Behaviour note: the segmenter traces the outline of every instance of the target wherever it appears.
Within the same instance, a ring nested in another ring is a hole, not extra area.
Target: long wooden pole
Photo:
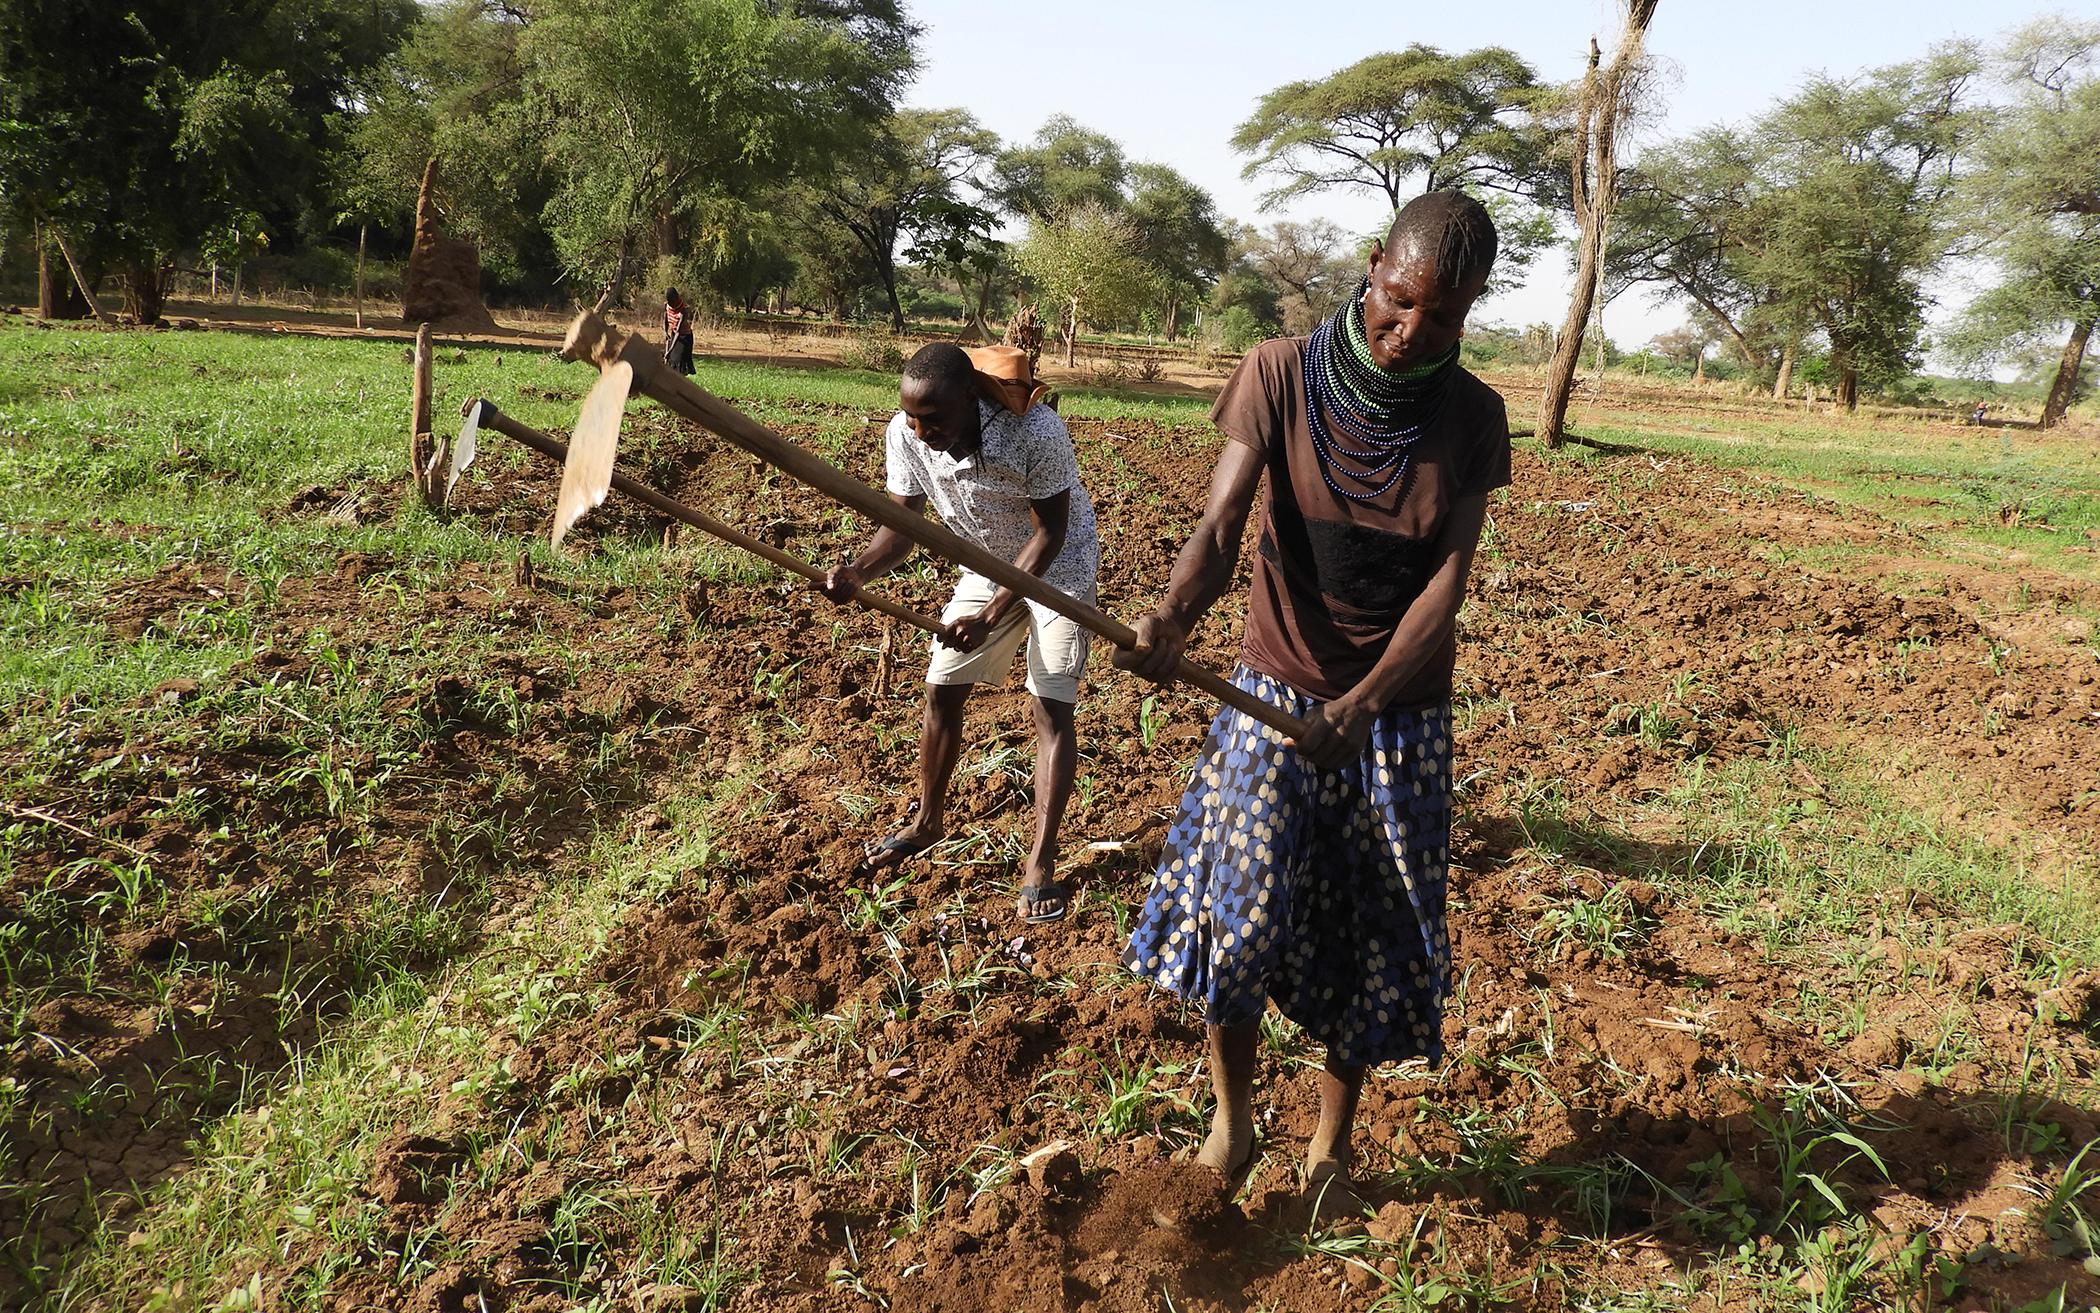
[[[933,552],[1069,619],[1120,648],[1134,647],[1136,632],[1101,611],[905,507],[772,431],[665,365],[657,353],[636,336],[611,326],[595,311],[584,311],[573,321],[560,354],[567,360],[591,362],[602,369],[623,360],[633,369],[634,390],[651,397],[675,413],[702,426],[802,482]],[[1183,658],[1176,663],[1174,676],[1302,743],[1307,724]]]
[[[688,506],[615,471],[611,477],[611,487],[663,514],[751,553],[776,566],[813,583],[823,583],[827,573],[816,566],[749,535],[724,522]],[[504,414],[485,399],[468,404],[481,406],[479,426],[504,434],[548,458],[565,464],[568,452],[567,444]],[[853,600],[875,611],[929,633],[938,634],[943,630],[938,620],[883,597],[861,589]]]
[[[96,319],[105,325],[114,325],[115,319],[104,310],[90,282],[84,274],[63,231],[54,227],[52,231],[63,258],[85,302]]]

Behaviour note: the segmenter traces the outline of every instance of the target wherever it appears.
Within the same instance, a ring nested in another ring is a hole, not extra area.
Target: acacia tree
[[[1111,212],[1125,208],[1125,188],[1130,169],[1119,142],[1082,126],[1069,116],[1060,114],[1048,119],[1030,144],[1011,148],[999,155],[994,165],[991,196],[1003,209],[1030,222],[1047,222],[1089,204]]]
[[[2046,428],[2057,424],[2077,397],[2089,342],[2100,313],[2100,78],[2093,75],[2100,52],[2100,25],[2051,18],[2017,32],[1997,61],[2002,78],[2013,86],[2017,101],[1979,142],[1977,167],[1964,187],[1970,231],[1990,238],[1989,252],[2000,277],[1972,303],[1948,345],[1952,353],[1976,365],[1991,365],[2057,334],[2062,343],[2039,423]]]
[[[1600,69],[1600,50],[1592,39],[1587,72],[1575,99],[1572,131],[1566,142],[1570,168],[1570,200],[1578,228],[1574,280],[1569,305],[1543,388],[1535,432],[1549,448],[1561,444],[1567,406],[1583,338],[1598,290],[1604,244],[1619,185],[1617,145],[1648,26],[1659,0],[1626,0],[1623,30],[1609,66]]]
[[[14,126],[0,137],[0,197],[38,227],[52,229],[81,261],[107,261],[121,277],[127,309],[141,322],[157,321],[177,257],[245,210],[261,211],[286,228],[311,219],[324,182],[331,136],[346,114],[353,80],[391,50],[416,13],[413,0],[377,0],[351,5],[328,0],[290,0],[243,6],[238,16],[187,0],[134,0],[121,6],[62,0],[13,0],[0,8],[0,119]]]
[[[1242,171],[1246,178],[1272,177],[1277,183],[1262,199],[1264,209],[1339,187],[1381,192],[1395,210],[1410,191],[1462,186],[1528,192],[1548,170],[1544,139],[1529,118],[1539,87],[1533,69],[1511,50],[1494,46],[1453,56],[1418,43],[1401,52],[1372,55],[1321,80],[1292,82],[1268,92],[1232,136],[1233,149],[1251,158]]]
[[[910,237],[916,249],[955,251],[959,259],[970,252],[974,239],[987,238],[994,218],[965,194],[979,192],[978,171],[997,153],[998,139],[963,109],[915,110],[895,112],[868,147],[847,157],[823,183],[811,187],[812,208],[853,235],[867,252],[887,297],[892,329],[902,332],[906,322],[897,288],[897,247],[900,237]]]
[[[1274,306],[1284,333],[1295,335],[1307,333],[1332,311],[1364,271],[1351,235],[1325,219],[1305,222],[1279,221],[1258,234],[1250,233],[1245,238],[1244,263],[1275,289]]]
[[[1168,166],[1141,162],[1130,169],[1131,192],[1127,212],[1137,235],[1139,251],[1155,272],[1158,291],[1163,300],[1162,333],[1171,342],[1178,334],[1180,310],[1189,300],[1200,297],[1222,275],[1230,256],[1230,240],[1222,229],[1213,199],[1206,191]]]
[[[1733,130],[1718,127],[1649,152],[1625,177],[1604,269],[1608,292],[1645,284],[1664,296],[1682,296],[1710,316],[1748,369],[1764,374],[1772,365],[1772,345],[1758,331],[1760,309],[1771,305],[1769,290],[1759,285],[1743,245],[1743,230],[1759,189],[1758,162],[1748,139]]]
[[[1922,61],[1880,69],[1851,83],[1819,78],[1763,119],[1756,134],[1761,173],[1769,185],[1748,214],[1739,238],[1753,262],[1753,277],[1785,314],[1816,326],[1828,341],[1838,401],[1849,410],[1856,408],[1860,383],[1885,381],[1906,375],[1917,364],[1926,301],[1922,279],[1945,258],[1955,234],[1944,202],[1956,181],[1956,166],[1978,122],[1964,99],[1981,63],[1973,48],[1952,43]]]
[[[1784,396],[1796,351],[1814,334],[1827,341],[1841,403],[1855,408],[1860,383],[1900,377],[1917,359],[1924,319],[1924,277],[1946,257],[1955,234],[1946,202],[1980,121],[1966,100],[1980,63],[1973,49],[1952,44],[1917,62],[1880,69],[1848,82],[1819,77],[1743,131],[1713,130],[1649,153],[1632,178],[1615,229],[1610,277],[1620,283],[1647,283],[1683,295],[1711,316],[1749,367],[1776,372],[1774,394]]]
[[[1087,325],[1113,322],[1136,314],[1156,293],[1156,275],[1140,253],[1138,233],[1128,218],[1094,203],[1085,203],[1052,220],[1033,223],[1028,238],[1015,249],[1015,262],[1046,298],[1059,307],[1067,368],[1074,364],[1077,334]]]

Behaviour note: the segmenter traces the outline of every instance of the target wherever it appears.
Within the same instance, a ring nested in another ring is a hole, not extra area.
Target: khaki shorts
[[[1027,640],[1027,689],[1039,699],[1075,703],[1089,649],[1089,633],[1069,619],[1038,604],[1024,601],[1001,627],[973,652],[961,653],[935,640],[925,681],[934,685],[967,685],[1002,681],[1011,669],[1016,650]],[[944,625],[979,612],[989,603],[998,588],[990,579],[966,570],[940,617]]]

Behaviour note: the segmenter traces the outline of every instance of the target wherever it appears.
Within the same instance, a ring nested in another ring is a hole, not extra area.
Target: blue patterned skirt
[[[1442,707],[1388,711],[1375,722],[1361,759],[1330,775],[1301,760],[1279,732],[1230,707],[1220,709],[1167,839],[1155,883],[1122,958],[1129,969],[1201,1007],[1211,1025],[1257,1021],[1267,1000],[1348,1064],[1442,1058],[1441,1009],[1450,976],[1445,904],[1450,808],[1450,713]],[[1240,665],[1232,682],[1300,718],[1320,704],[1279,682]]]

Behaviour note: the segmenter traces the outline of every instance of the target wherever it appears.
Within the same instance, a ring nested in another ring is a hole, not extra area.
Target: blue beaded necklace
[[[1399,484],[1403,502],[1413,471],[1411,459],[1414,445],[1440,418],[1460,351],[1455,345],[1448,354],[1418,369],[1401,372],[1381,369],[1372,360],[1363,318],[1362,291],[1368,281],[1309,336],[1302,353],[1306,416],[1324,481],[1337,496],[1359,503],[1379,499]]]

